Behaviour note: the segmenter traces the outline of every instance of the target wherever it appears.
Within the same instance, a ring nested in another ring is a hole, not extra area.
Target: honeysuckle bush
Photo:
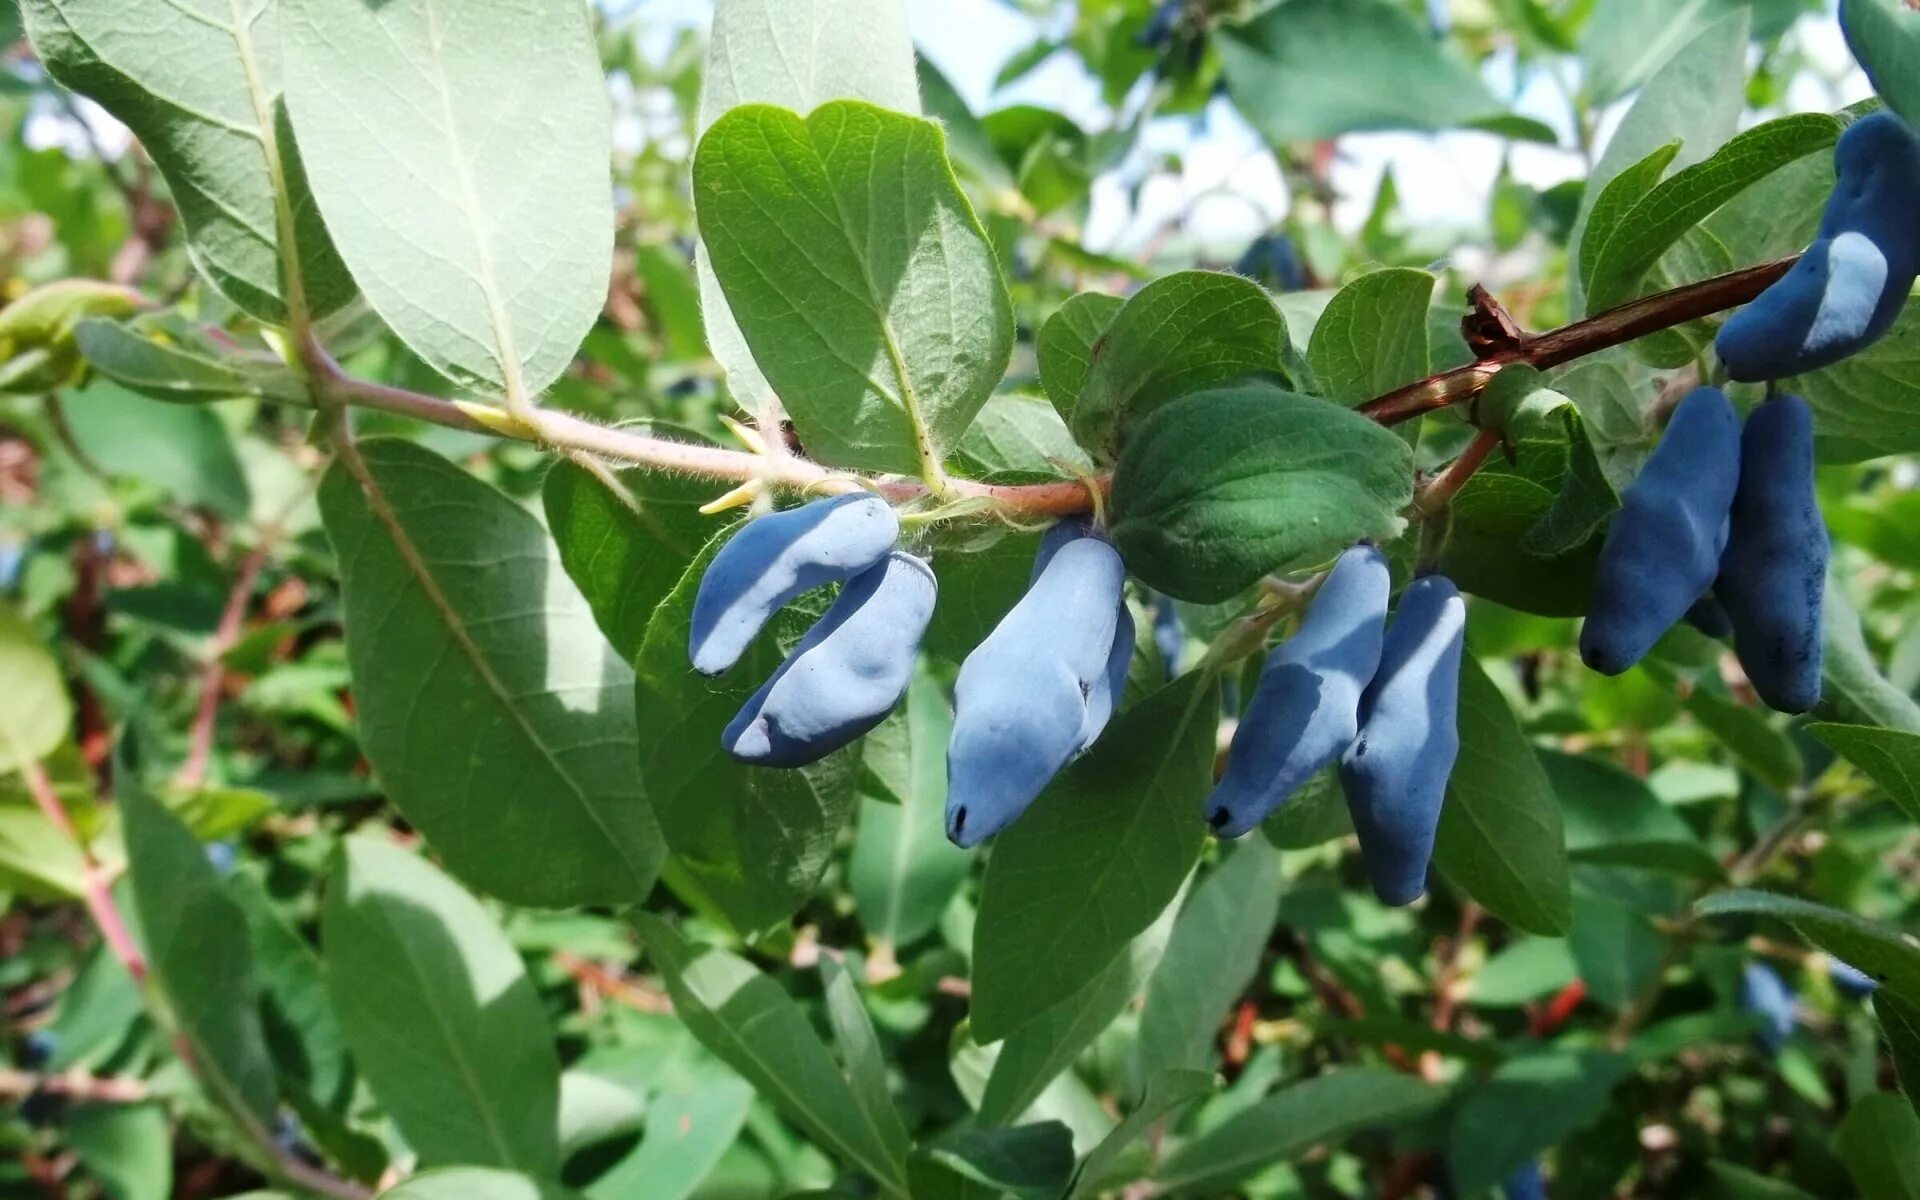
[[[1038,37],[1000,72],[1003,89],[1050,61],[1085,71],[1106,107],[1091,121],[1025,102],[974,112],[909,39],[909,0],[717,0],[709,34],[643,54],[649,5],[617,17],[574,0],[21,0],[0,108],[0,503],[0,1194],[150,1200],[249,1193],[452,1200],[774,1197],[1523,1196],[1538,1172],[1551,1196],[1920,1197],[1920,872],[1920,546],[1920,308],[1862,353],[1783,382],[1811,411],[1828,534],[1821,703],[1791,718],[1762,706],[1728,646],[1683,625],[1617,678],[1586,671],[1578,641],[1607,527],[1682,396],[1725,381],[1713,335],[1815,241],[1842,128],[1877,106],[1920,121],[1920,16],[1898,0],[1717,2],[1022,0]],[[1469,597],[1453,765],[1424,898],[1394,909],[1374,898],[1332,770],[1240,841],[1215,841],[1202,811],[1267,649],[1285,637],[1340,552],[1376,544],[1394,581],[1441,573]],[[688,635],[702,574],[745,517],[862,488],[887,501],[938,596],[901,702],[872,733],[798,770],[740,765],[721,731],[833,599],[802,595],[718,678],[692,670]],[[1107,728],[1003,833],[962,851],[943,828],[954,674],[1022,594],[1044,528],[1088,519],[1123,559],[1137,647]],[[1140,246],[1102,255],[1083,238],[1096,179],[1137,185],[1162,166],[1141,140],[1230,107],[1265,143],[1293,200],[1255,244],[1222,245],[1192,208]],[[1376,131],[1475,131],[1509,149],[1561,142],[1585,178],[1539,191],[1500,171],[1483,222],[1451,232],[1409,225],[1398,200],[1426,181],[1388,175],[1356,231],[1331,221],[1343,138]],[[1842,111],[1792,111],[1822,92],[1837,19],[1878,95]],[[1486,79],[1560,89],[1566,132],[1519,113]],[[646,115],[640,149],[614,151],[612,95]],[[133,144],[82,136],[77,96],[124,124]]]

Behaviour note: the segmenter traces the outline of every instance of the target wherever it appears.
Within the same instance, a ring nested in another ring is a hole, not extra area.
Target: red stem
[[[110,880],[73,824],[43,767],[37,761],[27,760],[20,765],[31,797],[45,818],[74,845],[82,861],[83,900],[110,950],[123,965],[137,984],[144,983],[147,974],[144,959],[132,939],[111,895]]]

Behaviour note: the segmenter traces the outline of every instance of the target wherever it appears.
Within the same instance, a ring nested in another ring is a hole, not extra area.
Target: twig
[[[109,877],[74,826],[43,767],[37,760],[19,755],[20,769],[30,795],[46,820],[72,844],[81,860],[83,899],[106,944],[137,984],[144,983],[147,973],[145,961],[132,939],[112,897]]]
[[[198,787],[204,781],[212,747],[220,702],[226,680],[224,657],[237,643],[248,605],[270,551],[270,541],[265,536],[244,558],[229,593],[215,633],[205,652],[206,657],[200,673],[198,702],[190,731],[188,752],[175,778],[175,783],[184,788]]]
[[[1430,517],[1441,513],[1481,467],[1494,449],[1501,444],[1505,435],[1500,428],[1482,428],[1464,452],[1423,487],[1415,497],[1415,506],[1420,512]]]
[[[45,1075],[0,1067],[0,1099],[21,1100],[36,1094],[59,1096],[78,1101],[106,1103],[138,1103],[150,1098],[151,1092],[146,1081],[134,1078],[93,1075],[79,1070]]]

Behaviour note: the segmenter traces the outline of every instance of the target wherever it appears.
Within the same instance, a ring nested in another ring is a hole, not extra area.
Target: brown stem
[[[1544,370],[1749,302],[1784,275],[1799,260],[1797,254],[1638,299],[1552,331],[1523,338],[1515,348],[1406,386],[1363,404],[1359,411],[1383,424],[1394,425],[1478,395],[1505,366],[1520,364]]]
[[[78,1070],[48,1075],[43,1075],[0,1067],[0,1099],[15,1101],[37,1094],[59,1096],[85,1102],[116,1103],[137,1103],[150,1098],[151,1092],[145,1081],[133,1078],[94,1075]]]
[[[1443,512],[1454,497],[1471,479],[1496,447],[1502,444],[1504,434],[1501,429],[1489,427],[1480,429],[1465,451],[1424,486],[1416,496],[1415,505],[1423,513],[1431,517]]]
[[[265,536],[244,558],[231,588],[214,636],[206,649],[206,658],[200,673],[198,700],[189,738],[189,750],[174,780],[180,787],[193,788],[203,783],[212,748],[220,701],[226,684],[225,656],[237,644],[248,605],[270,551],[270,539]]]
[[[137,985],[146,979],[145,961],[132,939],[112,897],[109,877],[74,826],[44,769],[37,760],[24,759],[20,768],[30,795],[46,820],[74,846],[82,862],[83,899],[108,948],[123,965]]]

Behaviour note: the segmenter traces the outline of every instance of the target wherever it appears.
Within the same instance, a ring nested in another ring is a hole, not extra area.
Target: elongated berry
[[[1123,602],[1125,570],[1116,551],[1101,536],[1061,534],[1044,545],[1037,574],[1025,595],[964,662],[956,682],[954,724],[948,751],[949,790],[946,817],[948,837],[958,845],[973,846],[1017,819],[1065,764],[1097,737],[1125,680],[1121,642],[1131,654],[1132,630]]]
[[[1371,883],[1380,900],[1391,905],[1407,905],[1424,893],[1446,789],[1459,749],[1457,721],[1459,681],[1465,626],[1465,604],[1453,582],[1436,574],[1416,580],[1406,588],[1382,648],[1379,668],[1361,700],[1359,734],[1341,757],[1340,777]]]
[[[1886,334],[1903,308],[1920,268],[1920,229],[1913,217],[1920,204],[1920,144],[1900,118],[1885,110],[1860,118],[1841,135],[1835,151],[1836,180],[1815,241],[1788,273],[1726,322],[1716,340],[1716,351],[1732,379],[1749,382],[1765,381],[1818,370],[1859,352]]]
[[[1239,837],[1254,828],[1316,773],[1341,754],[1358,736],[1360,700],[1380,665],[1391,582],[1386,556],[1372,546],[1358,546],[1343,553],[1311,602],[1296,632],[1268,655],[1252,697],[1235,732],[1223,775],[1205,803],[1207,822],[1220,837]]]
[[[830,609],[808,632],[781,666],[745,704],[723,734],[724,748],[737,760],[765,766],[794,767],[814,762],[869,732],[891,712],[907,688],[917,650],[935,608],[935,577],[927,564],[913,555],[896,551],[846,584]]]
[[[898,519],[889,505],[879,497],[863,492],[831,496],[797,508],[760,516],[749,522],[716,554],[701,581],[691,618],[689,650],[694,668],[704,675],[718,675],[734,665],[773,614],[803,592],[834,582],[846,582],[884,560],[899,536]]]
[[[1588,666],[1605,674],[1620,674],[1638,662],[1662,635],[1687,613],[1718,576],[1740,467],[1739,418],[1723,392],[1700,387],[1680,402],[1658,446],[1626,494],[1607,532],[1595,572],[1590,605],[1581,636],[1581,653]]]
[[[1750,413],[1741,443],[1740,481],[1732,509],[1731,531],[1714,588],[1732,624],[1735,650],[1758,696],[1775,710],[1792,713],[1807,712],[1819,702],[1822,690],[1822,610],[1830,541],[1816,498],[1812,415],[1804,400],[1790,395],[1763,402]]]
[[[1755,1037],[1757,1043],[1770,1054],[1776,1054],[1784,1047],[1796,1023],[1795,997],[1788,985],[1772,968],[1760,963],[1749,963],[1744,967],[1738,990],[1737,1003],[1740,1010],[1760,1016],[1764,1020]]]

